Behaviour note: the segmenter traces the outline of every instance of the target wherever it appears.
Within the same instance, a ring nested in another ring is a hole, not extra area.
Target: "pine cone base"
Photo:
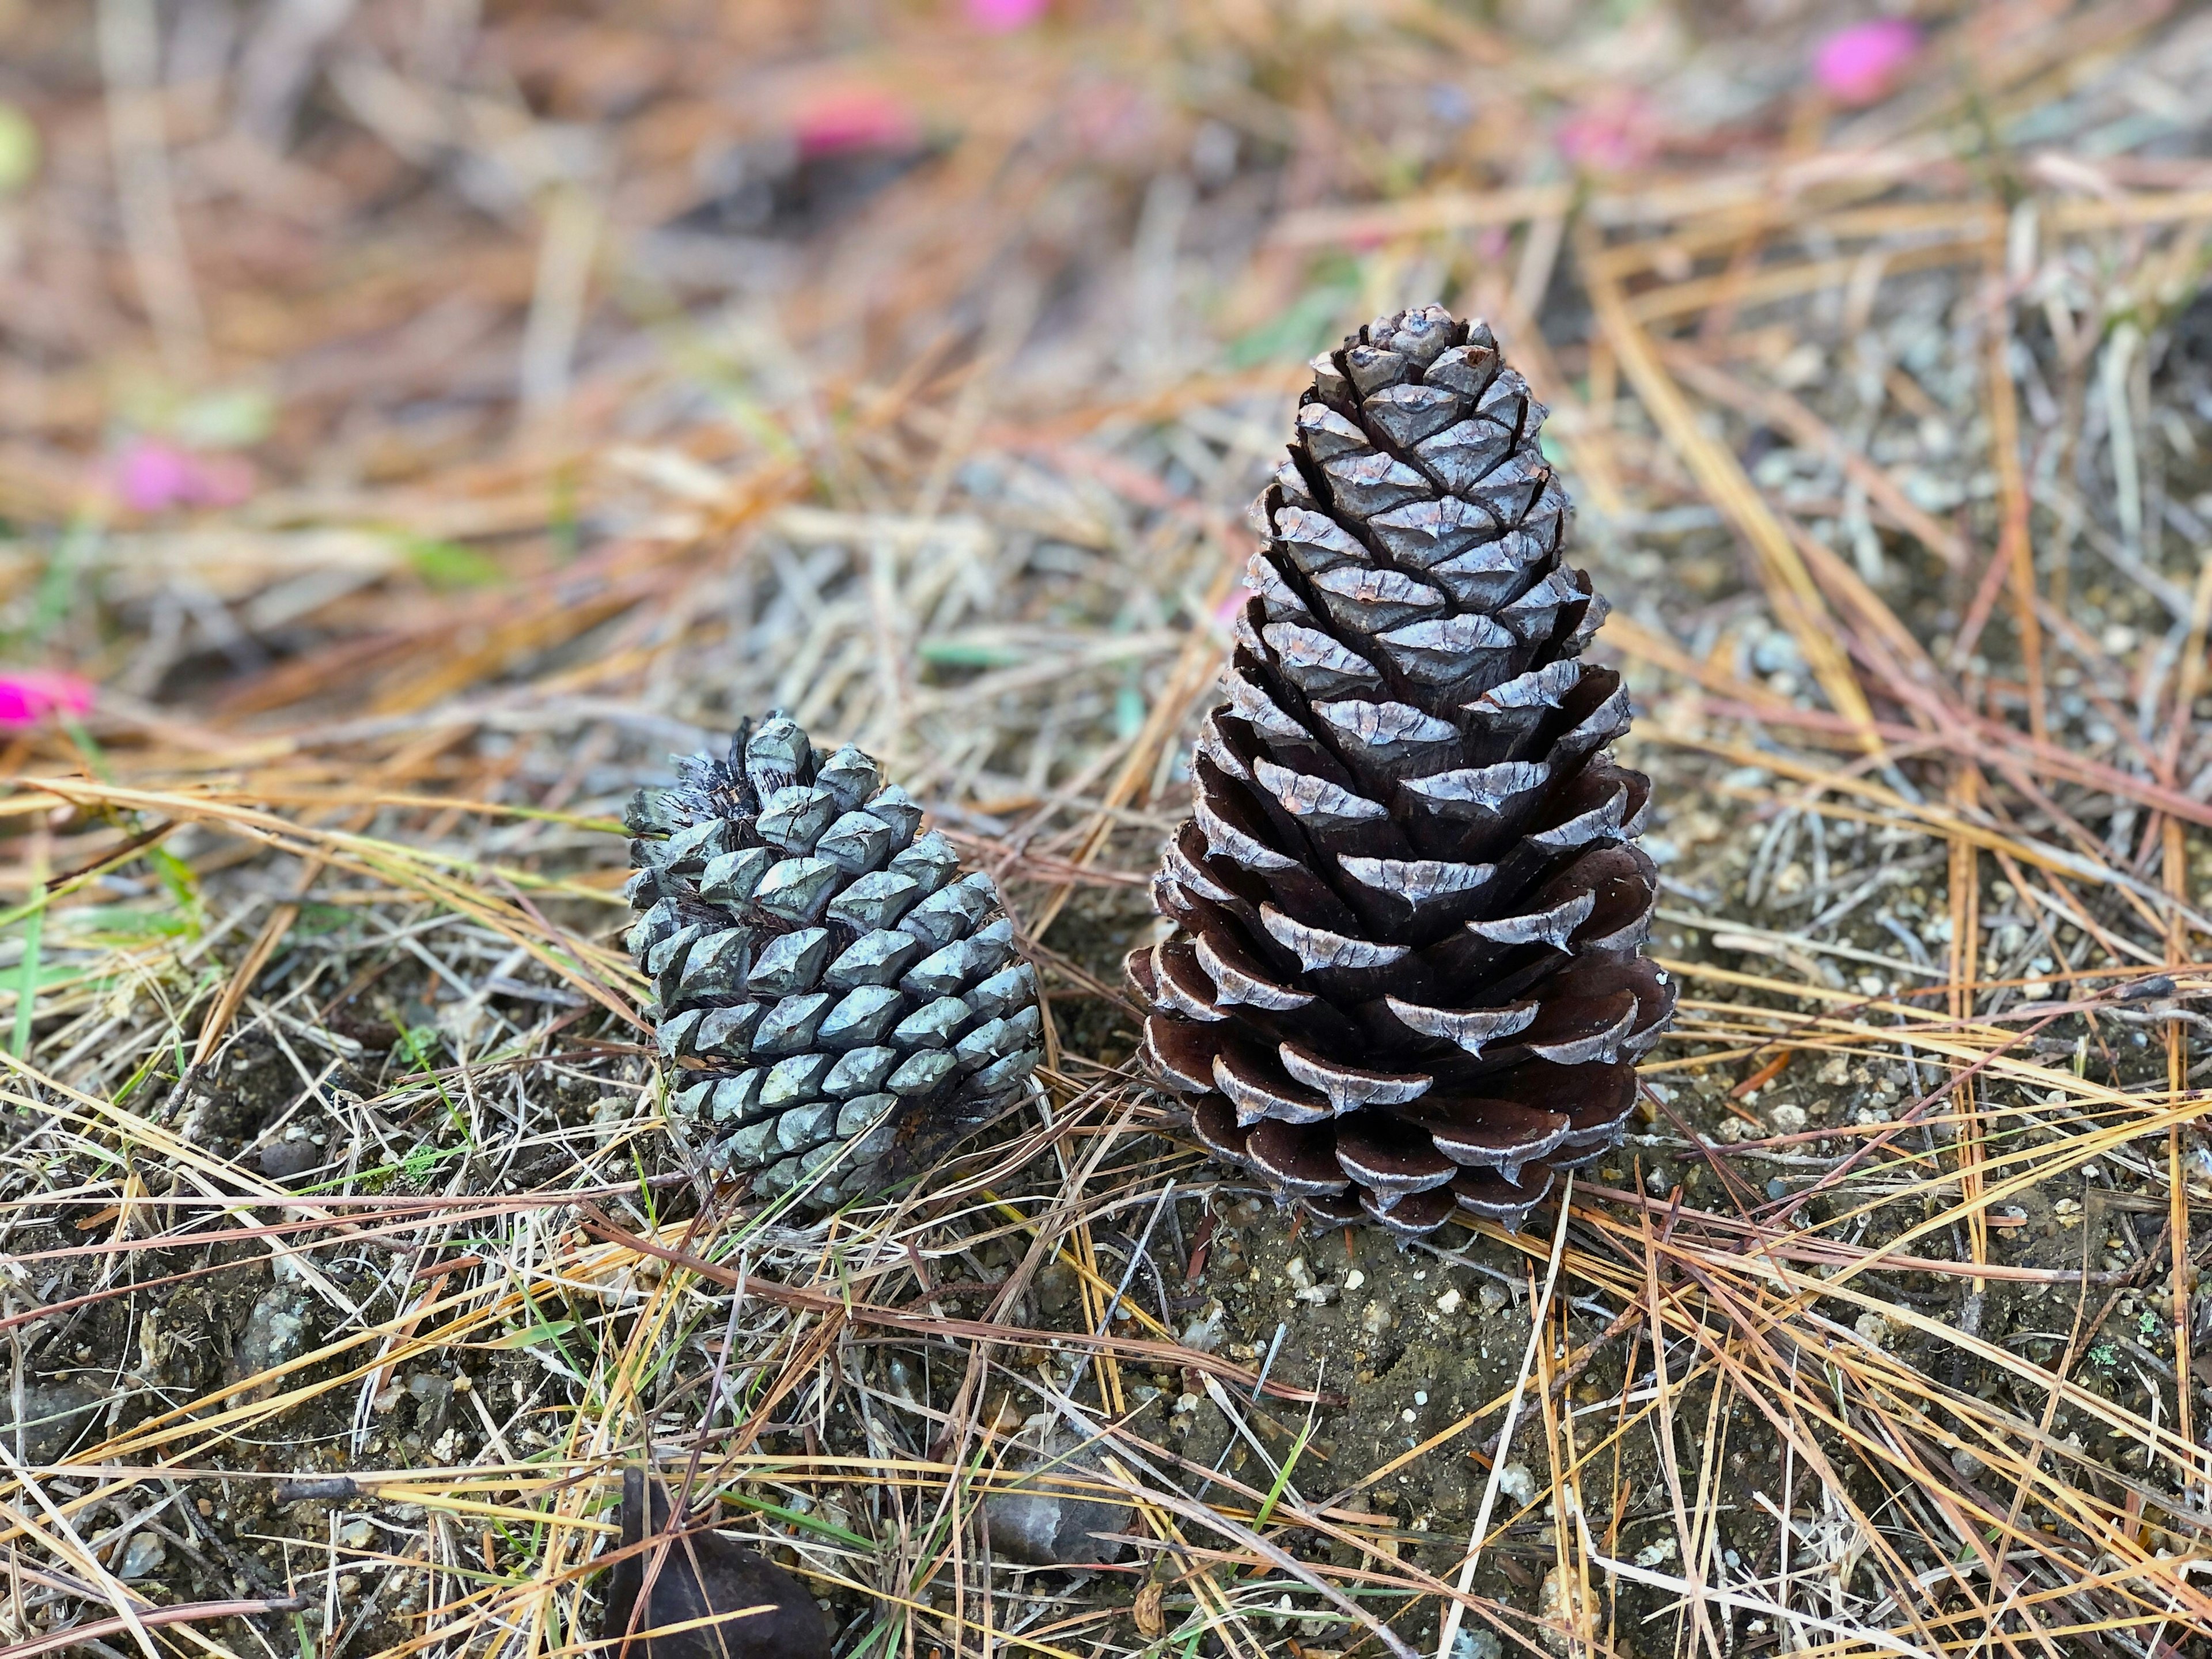
[[[1015,957],[1012,928],[988,874],[962,872],[957,852],[939,832],[921,830],[922,810],[856,747],[818,750],[787,717],[741,727],[726,759],[682,758],[675,787],[637,793],[626,814],[635,872],[626,891],[640,915],[628,942],[656,993],[649,1011],[671,1077],[670,1109],[711,1146],[709,1164],[718,1174],[750,1175],[757,1196],[796,1192],[799,1206],[815,1210],[876,1193],[924,1169],[1023,1093],[1042,1053],[1035,969]]]
[[[1209,1151],[1329,1222],[1370,1221],[1405,1236],[1429,1233],[1456,1212],[1519,1224],[1559,1176],[1615,1145],[1635,1094],[1634,1065],[1670,1021],[1676,988],[1641,952],[1657,895],[1656,868],[1634,843],[1649,809],[1650,781],[1609,757],[1631,714],[1618,674],[1579,660],[1606,611],[1585,574],[1559,562],[1568,504],[1536,441],[1544,412],[1486,328],[1431,307],[1379,319],[1316,362],[1287,460],[1255,507],[1255,552],[1221,704],[1205,722],[1193,762],[1194,813],[1166,847],[1153,894],[1173,935],[1127,959],[1127,974],[1148,1006],[1143,1053],[1161,1082],[1189,1097],[1193,1131]]]

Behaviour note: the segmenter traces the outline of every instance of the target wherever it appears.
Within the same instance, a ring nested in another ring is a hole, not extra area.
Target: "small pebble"
[[[127,1581],[147,1578],[158,1571],[166,1564],[167,1548],[165,1541],[158,1534],[140,1531],[130,1538],[123,1551],[118,1576]]]
[[[0,1432],[9,1450],[32,1464],[58,1462],[93,1426],[94,1415],[105,1402],[103,1393],[84,1383],[57,1382],[27,1386],[22,1391],[20,1424],[13,1409],[9,1390],[0,1384]]]
[[[1542,1623],[1538,1632],[1546,1647],[1553,1652],[1566,1656],[1575,1644],[1570,1633],[1581,1610],[1582,1595],[1579,1583],[1571,1576],[1571,1570],[1555,1566],[1550,1569],[1539,1588],[1536,1616]]]
[[[327,1161],[325,1152],[305,1136],[296,1139],[287,1137],[261,1149],[258,1160],[264,1174],[275,1180],[288,1181],[297,1178]]]
[[[1674,1556],[1678,1547],[1676,1538],[1670,1534],[1638,1550],[1633,1559],[1638,1565],[1649,1569],[1656,1567]]]
[[[287,1282],[274,1286],[258,1298],[234,1349],[229,1370],[230,1382],[239,1384],[287,1363],[305,1352],[313,1335],[310,1322],[313,1304],[303,1287]],[[296,1384],[292,1379],[278,1376],[231,1395],[231,1403],[265,1399]]]

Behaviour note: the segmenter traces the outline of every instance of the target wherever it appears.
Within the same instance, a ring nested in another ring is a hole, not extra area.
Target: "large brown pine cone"
[[[988,874],[961,874],[958,855],[940,834],[919,830],[922,810],[856,747],[820,751],[787,717],[741,727],[726,760],[684,758],[674,788],[639,792],[628,810],[635,875],[627,891],[641,915],[629,943],[657,992],[650,1012],[662,1053],[676,1067],[671,1106],[714,1143],[712,1162],[721,1173],[752,1173],[755,1193],[772,1196],[800,1186],[805,1206],[823,1208],[918,1172],[1023,1091],[1041,1054],[1035,969],[1015,958],[1012,927]]]
[[[1636,1092],[1633,1066],[1671,1018],[1676,988],[1640,952],[1656,897],[1656,869],[1638,846],[1650,786],[1605,752],[1631,719],[1618,674],[1577,660],[1606,611],[1585,575],[1559,562],[1568,503],[1537,444],[1542,410],[1480,321],[1462,325],[1435,306],[1379,319],[1316,362],[1287,460],[1254,508],[1261,535],[1221,705],[1205,722],[1194,761],[1194,814],[1167,846],[1154,896],[1174,935],[1128,959],[1128,975],[1148,1004],[1145,1053],[1165,1084],[1190,1096],[1194,1131],[1208,1149],[1332,1222],[1368,1218],[1402,1235],[1432,1231],[1457,1209],[1517,1224],[1567,1169],[1614,1145]]]

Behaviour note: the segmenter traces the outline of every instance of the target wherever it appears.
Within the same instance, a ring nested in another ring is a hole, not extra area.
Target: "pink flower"
[[[1583,103],[1567,117],[1557,131],[1556,141],[1562,155],[1577,165],[1599,172],[1628,172],[1648,163],[1657,151],[1660,137],[1656,120],[1643,96],[1631,89],[1608,88]]]
[[[896,149],[909,147],[921,139],[920,122],[904,102],[880,90],[864,87],[849,87],[821,92],[805,102],[795,113],[792,128],[801,154],[811,157],[866,150]]]
[[[20,730],[37,724],[49,714],[57,711],[71,715],[82,715],[92,707],[96,691],[92,683],[70,673],[35,670],[0,672],[0,729]]]
[[[115,462],[115,483],[124,505],[133,513],[151,515],[182,507],[220,507],[234,505],[252,496],[255,482],[251,465],[238,458],[203,454],[163,440],[141,437],[129,441]]]
[[[1039,20],[1048,9],[1048,0],[966,0],[966,10],[969,23],[986,33],[999,33],[1015,32]]]
[[[1919,52],[1922,42],[1918,27],[1907,19],[1884,18],[1848,27],[1827,35],[1816,48],[1813,65],[1815,80],[1830,96],[1847,106],[1864,106],[1885,97]]]

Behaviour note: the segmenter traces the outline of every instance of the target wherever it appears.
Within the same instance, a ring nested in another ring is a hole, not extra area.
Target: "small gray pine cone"
[[[674,787],[637,793],[626,813],[635,873],[626,891],[641,916],[629,933],[630,949],[655,986],[651,1013],[661,1055],[674,1066],[671,1109],[696,1126],[717,1173],[752,1174],[755,1194],[772,1197],[801,1186],[808,1208],[872,1194],[922,1170],[1020,1094],[1042,1054],[1035,969],[1015,958],[1012,930],[988,875],[961,872],[958,854],[939,833],[920,830],[922,810],[856,747],[820,751],[789,718],[741,726],[726,758],[683,757]]]
[[[1145,1056],[1164,1084],[1190,1097],[1194,1133],[1209,1150],[1332,1222],[1368,1218],[1404,1236],[1429,1233],[1458,1210],[1518,1225],[1564,1170],[1613,1146],[1635,1097],[1634,1065],[1670,1021],[1677,988],[1640,952],[1656,899],[1656,868],[1633,842],[1644,823],[1650,784],[1606,752],[1631,719],[1620,676],[1577,659],[1606,611],[1585,575],[1559,563],[1568,502],[1537,444],[1543,410],[1486,329],[1433,306],[1378,319],[1316,362],[1288,458],[1253,511],[1259,535],[1222,704],[1206,720],[1193,763],[1194,812],[1167,846],[1153,892],[1173,936],[1128,957],[1127,974],[1148,1005]]]

